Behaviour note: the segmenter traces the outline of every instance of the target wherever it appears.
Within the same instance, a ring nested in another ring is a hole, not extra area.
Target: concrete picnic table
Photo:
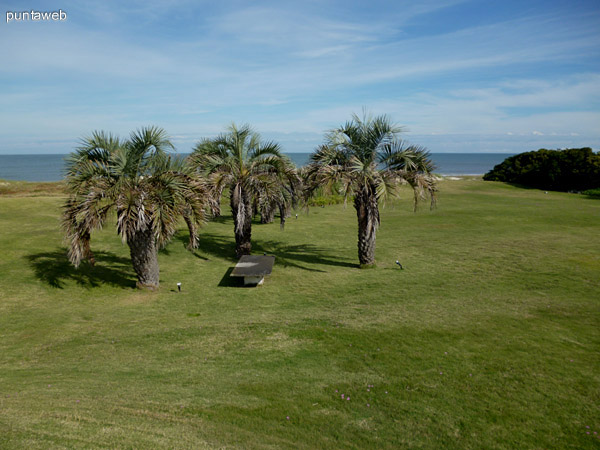
[[[241,257],[230,275],[232,277],[244,277],[244,285],[259,285],[263,284],[264,278],[267,275],[271,274],[274,263],[275,256],[263,255],[245,255]]]

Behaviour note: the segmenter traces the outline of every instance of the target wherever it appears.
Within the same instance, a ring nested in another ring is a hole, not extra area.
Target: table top
[[[246,277],[250,276],[252,277],[269,275],[272,271],[275,259],[275,256],[265,255],[243,255],[240,259],[233,270],[230,276],[241,277]]]

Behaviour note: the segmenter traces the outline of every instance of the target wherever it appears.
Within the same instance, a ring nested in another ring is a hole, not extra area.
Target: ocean
[[[53,154],[49,155],[0,155],[0,179],[45,182],[59,181],[63,178],[64,164],[64,159],[67,155]],[[464,175],[483,175],[512,154],[488,153],[432,153],[431,157],[436,167],[436,173],[447,176]],[[308,163],[310,153],[289,153],[288,155],[298,167]]]

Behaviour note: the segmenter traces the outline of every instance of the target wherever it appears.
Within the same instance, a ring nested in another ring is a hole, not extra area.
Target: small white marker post
[[[178,288],[178,292],[181,292],[181,282],[178,282],[177,285]]]

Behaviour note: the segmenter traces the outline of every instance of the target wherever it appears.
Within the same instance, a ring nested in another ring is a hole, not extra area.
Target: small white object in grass
[[[181,282],[179,282],[177,283],[178,291],[181,291]]]

